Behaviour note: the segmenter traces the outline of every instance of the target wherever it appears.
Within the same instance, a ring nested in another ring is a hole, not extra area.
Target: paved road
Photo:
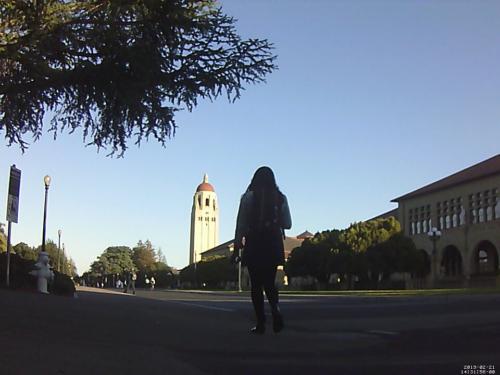
[[[0,290],[0,374],[213,374],[375,374],[460,374],[465,365],[494,366],[500,375],[500,295],[401,298],[397,297],[342,297],[282,296],[282,309],[286,318],[286,330],[276,336],[270,328],[264,336],[253,336],[246,333],[252,322],[252,308],[247,296],[219,293],[193,293],[169,291],[139,291],[135,296],[89,288],[81,288],[76,299]]]

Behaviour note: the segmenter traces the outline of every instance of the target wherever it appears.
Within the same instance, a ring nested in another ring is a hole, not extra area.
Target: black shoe
[[[256,326],[250,329],[250,333],[253,334],[264,334],[265,332],[265,325],[263,324],[257,324]]]
[[[278,311],[273,314],[273,331],[276,333],[278,333],[282,331],[284,327],[283,317],[279,311]]]

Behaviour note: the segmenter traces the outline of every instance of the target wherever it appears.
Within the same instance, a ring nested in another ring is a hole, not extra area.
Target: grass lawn
[[[409,290],[359,290],[337,291],[326,290],[324,291],[280,291],[280,295],[317,295],[340,296],[385,297],[401,297],[422,296],[445,295],[468,295],[491,294],[500,294],[500,288],[463,288],[459,289],[455,288],[453,289],[431,289]]]
[[[333,290],[321,290],[317,291],[313,290],[309,291],[280,290],[279,293],[284,296],[322,296],[365,297],[404,297],[435,296],[458,295],[471,295],[500,294],[500,287],[494,288],[461,288],[439,289],[426,289],[404,290],[349,290],[345,291]],[[200,290],[185,290],[185,292],[211,293],[231,295],[249,295],[249,291],[245,290],[242,292],[228,290],[206,289]],[[184,290],[176,290],[175,291],[181,292]]]

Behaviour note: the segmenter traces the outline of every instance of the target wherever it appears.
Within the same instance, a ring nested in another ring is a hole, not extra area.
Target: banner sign
[[[20,187],[21,171],[13,165],[10,170],[10,175],[8,196],[7,205],[7,213],[6,218],[8,222],[12,222],[17,223],[18,221],[19,197]]]

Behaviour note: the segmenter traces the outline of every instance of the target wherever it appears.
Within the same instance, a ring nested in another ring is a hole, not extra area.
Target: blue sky
[[[4,140],[0,147],[0,217],[4,221],[9,168],[12,163],[22,170],[19,224],[13,224],[13,243],[40,244],[43,209],[43,175],[50,174],[53,181],[49,192],[48,237],[57,240],[57,229],[63,229],[62,240],[82,273],[108,245],[135,245],[139,239],[149,240],[163,251],[170,265],[180,268],[188,263],[190,209],[195,189],[206,172],[219,195],[221,243],[232,238],[239,199],[257,166],[268,165],[273,168],[282,191],[288,195],[294,225],[289,235],[346,227],[352,222],[367,219],[395,207],[389,200],[499,153],[500,126],[500,3],[493,1],[310,1],[281,0],[267,1],[223,1],[223,10],[238,19],[237,28],[242,36],[266,38],[275,44],[279,70],[269,76],[267,84],[246,87],[241,99],[231,105],[223,97],[213,103],[203,102],[192,112],[181,112],[177,118],[179,126],[176,137],[164,148],[151,141],[138,148],[132,145],[123,159],[112,159],[90,147],[84,147],[80,134],[58,136],[57,142],[47,133],[23,155],[17,146],[7,147]]]

